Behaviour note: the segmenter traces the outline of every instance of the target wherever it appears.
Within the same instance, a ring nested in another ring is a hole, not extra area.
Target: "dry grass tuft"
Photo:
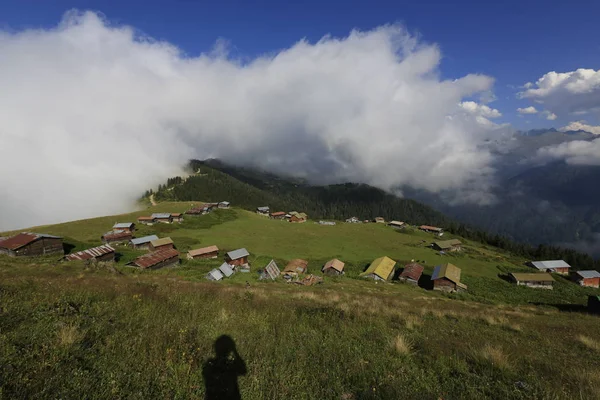
[[[407,329],[412,330],[416,328],[417,327],[422,326],[422,321],[420,317],[416,315],[408,315],[405,319],[405,325]]]
[[[398,334],[393,341],[393,346],[399,354],[405,355],[409,355],[412,351],[413,349],[413,345],[411,341],[403,336],[402,334]]]
[[[578,341],[586,347],[591,350],[598,351],[600,352],[600,342],[598,342],[598,341],[583,335],[579,335],[577,338]]]
[[[57,333],[58,341],[60,345],[65,347],[70,346],[79,341],[84,335],[78,330],[77,326],[73,325],[62,325],[59,329]]]
[[[509,369],[510,365],[508,357],[502,350],[500,347],[494,346],[487,344],[484,348],[480,350],[480,357],[489,362],[493,365],[500,368],[505,369]]]

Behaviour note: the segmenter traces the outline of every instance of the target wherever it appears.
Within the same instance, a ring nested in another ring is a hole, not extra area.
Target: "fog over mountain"
[[[154,40],[127,26],[112,24],[96,13],[72,11],[52,30],[0,31],[0,142],[0,230],[4,230],[127,211],[144,191],[180,173],[189,158],[213,158],[303,178],[318,184],[346,182],[366,183],[400,195],[414,196],[468,222],[524,240],[573,243],[597,237],[600,228],[584,221],[595,212],[588,197],[585,206],[577,208],[564,202],[565,194],[549,199],[548,187],[562,179],[542,180],[539,176],[579,176],[573,182],[583,182],[594,174],[600,159],[600,145],[595,126],[579,120],[559,129],[518,132],[509,125],[500,123],[502,112],[492,106],[494,78],[475,73],[449,80],[440,78],[441,49],[408,33],[401,25],[385,25],[366,32],[353,31],[343,38],[326,36],[314,44],[303,39],[288,48],[247,60],[233,58],[221,41],[205,54],[188,55],[169,43]],[[518,96],[534,101],[536,106],[519,108],[521,114],[542,116],[553,122],[562,113],[597,113],[600,74],[592,70],[579,70],[562,74],[548,73],[535,83],[526,83]],[[563,222],[576,219],[578,226],[560,229],[546,221]],[[510,221],[524,222],[534,216],[526,229]]]

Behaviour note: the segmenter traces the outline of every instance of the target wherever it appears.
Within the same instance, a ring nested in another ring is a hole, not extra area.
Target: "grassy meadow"
[[[513,286],[502,278],[509,271],[528,271],[523,259],[467,241],[464,253],[441,256],[427,246],[434,237],[414,230],[396,231],[380,224],[321,226],[312,222],[293,224],[271,220],[239,209],[220,210],[205,216],[187,216],[183,224],[142,226],[136,236],[154,233],[172,238],[180,251],[216,244],[223,252],[245,246],[251,254],[252,274],[239,274],[220,282],[207,282],[203,276],[222,260],[183,260],[179,268],[142,272],[123,265],[141,252],[118,248],[121,257],[115,269],[74,263],[60,263],[55,258],[16,259],[0,256],[0,398],[204,398],[205,384],[202,367],[214,355],[213,344],[220,335],[230,335],[246,365],[246,373],[238,377],[241,399],[472,399],[487,398],[600,399],[600,318],[581,312],[587,293],[596,293],[558,277],[553,292]],[[374,283],[357,277],[370,261],[385,254],[401,264],[414,259],[425,264],[427,278],[436,264],[449,261],[462,268],[462,281],[470,287],[467,293],[448,295],[397,283]],[[188,209],[191,203],[162,203],[145,211],[28,229],[61,236],[77,250],[100,244],[100,236],[116,222],[134,221],[137,216],[159,211],[180,212]],[[320,274],[321,264],[335,256],[346,262],[346,277],[326,278],[322,285],[304,287],[278,282],[258,282],[256,271],[274,258],[282,268],[293,257],[309,260],[309,273]]]

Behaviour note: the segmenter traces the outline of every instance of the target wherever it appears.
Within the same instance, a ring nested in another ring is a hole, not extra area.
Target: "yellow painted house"
[[[391,278],[393,274],[396,262],[390,258],[386,256],[375,259],[371,264],[366,271],[359,276],[370,278],[377,280],[383,280],[385,281]]]

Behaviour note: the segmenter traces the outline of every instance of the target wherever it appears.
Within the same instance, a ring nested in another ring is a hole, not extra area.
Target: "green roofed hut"
[[[456,239],[452,239],[448,240],[435,242],[433,244],[433,248],[438,251],[451,252],[461,251],[462,249],[462,243],[460,240]]]
[[[510,276],[511,280],[519,286],[525,286],[535,288],[549,289],[553,289],[553,282],[555,281],[552,276],[548,273],[543,272],[541,273],[511,273]]]
[[[434,290],[450,292],[467,291],[467,286],[460,281],[461,275],[461,269],[450,263],[435,266],[431,279],[434,284]]]
[[[393,274],[396,263],[397,262],[386,256],[375,259],[370,265],[364,273],[360,274],[361,277],[370,278],[376,280],[386,281],[390,279]]]

